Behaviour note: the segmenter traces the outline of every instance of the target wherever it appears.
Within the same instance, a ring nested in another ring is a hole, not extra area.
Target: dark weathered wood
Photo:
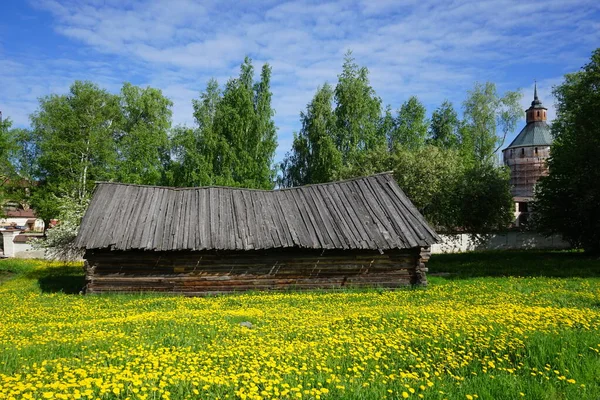
[[[88,250],[84,256],[88,293],[156,291],[195,295],[208,293],[250,290],[278,290],[376,286],[390,288],[425,283],[424,270],[420,266],[426,253],[419,253],[420,249],[392,250],[382,254],[378,251],[345,251],[339,250],[325,251],[283,249],[258,251],[158,252],[93,250]]]
[[[400,189],[388,173],[352,180],[271,191],[213,187],[203,188],[167,188],[109,183],[99,184],[82,224],[76,243],[79,247],[91,249],[111,248],[124,250],[133,249],[164,251],[214,249],[227,250],[285,248],[289,247],[320,249],[388,249],[430,245],[439,239]]]

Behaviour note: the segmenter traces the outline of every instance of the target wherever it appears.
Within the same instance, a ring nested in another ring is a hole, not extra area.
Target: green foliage
[[[468,92],[467,99],[463,102],[464,112],[464,125],[460,130],[462,150],[466,161],[473,164],[480,164],[493,161],[494,154],[503,144],[507,133],[515,130],[517,124],[523,113],[519,102],[522,96],[521,92],[506,92],[502,98],[498,95],[495,84],[487,82],[484,84],[476,83],[473,89]],[[503,135],[500,139],[497,134],[498,128]]]
[[[431,145],[412,151],[399,146],[392,155],[391,168],[395,173],[395,177],[400,186],[423,215],[440,231],[464,231],[472,233],[482,233],[507,227],[511,221],[513,209],[513,202],[509,190],[509,176],[507,170],[487,164],[476,167],[469,166],[464,163],[458,150],[454,149],[445,149]]]
[[[354,164],[360,154],[385,146],[386,139],[379,128],[381,115],[381,100],[370,85],[367,68],[358,66],[349,51],[345,56],[342,72],[338,77],[338,82],[334,90],[336,125],[336,146],[341,154],[343,166],[350,167]]]
[[[600,48],[593,52],[590,62],[579,72],[566,75],[563,83],[554,89],[554,94],[557,100],[557,116],[552,125],[552,132],[555,138],[551,148],[551,156],[548,161],[549,175],[538,182],[536,193],[536,200],[534,204],[536,224],[540,229],[549,234],[559,233],[574,246],[580,246],[590,253],[600,253],[600,180],[600,100]]]
[[[302,130],[294,136],[292,148],[281,165],[282,173],[279,184],[284,187],[318,183],[394,170],[399,185],[428,220],[438,228],[448,231],[465,230],[480,233],[496,228],[505,228],[510,222],[512,205],[507,171],[493,165],[494,147],[500,143],[496,131],[499,126],[505,134],[514,128],[520,113],[518,101],[521,95],[517,92],[508,92],[500,99],[493,84],[476,85],[465,102],[465,121],[460,121],[451,103],[446,101],[433,113],[431,123],[427,120],[425,106],[415,97],[410,97],[400,108],[395,118],[389,105],[382,114],[380,100],[369,83],[367,69],[356,64],[350,53],[347,52],[335,91],[326,84],[319,89],[301,116]]]
[[[294,135],[294,139],[292,147],[292,152],[287,154],[284,161],[282,186],[286,187],[302,185],[312,183],[320,183],[335,180],[341,168],[342,156],[336,145],[336,116],[332,107],[333,95],[332,87],[327,84],[318,89],[313,99],[307,106],[306,112],[301,112],[302,127],[300,132]]]
[[[432,145],[428,145],[415,150],[411,150],[401,147],[394,152],[391,166],[394,171],[394,175],[399,185],[423,215],[433,224],[437,227],[446,230],[451,230],[460,223],[458,216],[461,204],[461,200],[457,195],[456,189],[464,176],[464,169],[458,151],[450,149],[443,149]]]
[[[453,104],[446,100],[433,112],[429,129],[429,142],[434,145],[443,148],[457,148],[460,144],[460,138],[459,129],[461,123],[455,110],[454,109]]]
[[[28,203],[31,192],[31,187],[35,177],[35,164],[37,157],[37,148],[31,131],[26,129],[16,128],[10,129],[12,124],[10,120],[6,119],[0,123],[0,205],[4,205],[8,202],[20,204],[25,210],[29,205]],[[3,213],[0,208],[0,215]]]
[[[217,141],[213,130],[214,120],[221,94],[217,81],[212,78],[207,84],[206,90],[201,94],[200,99],[193,99],[194,118],[198,128],[177,127],[173,130],[171,144],[171,152],[175,161],[171,168],[173,185],[178,186],[193,187],[213,184],[214,167],[208,163],[217,147]]]
[[[76,199],[83,204],[90,196],[96,181],[108,181],[117,180],[125,183],[148,184],[158,184],[164,181],[164,165],[169,163],[167,132],[171,124],[171,101],[165,98],[159,90],[151,88],[144,89],[125,83],[119,95],[114,95],[90,82],[75,81],[66,95],[51,95],[41,98],[38,110],[31,117],[33,132],[20,135],[23,146],[17,163],[23,176],[39,179],[39,184],[31,188],[31,204],[46,223],[60,212],[60,199],[64,197]]]
[[[82,251],[74,246],[74,241],[77,235],[81,221],[89,204],[89,200],[70,196],[63,196],[60,198],[55,198],[52,202],[58,212],[58,217],[59,221],[58,225],[48,230],[45,238],[41,239],[37,239],[34,243],[34,247],[46,249],[47,255],[53,259],[71,261],[82,257]]]
[[[58,195],[64,193],[82,199],[88,198],[97,180],[111,180],[115,177],[117,156],[114,138],[119,128],[120,114],[118,96],[113,95],[90,82],[75,81],[67,95],[50,95],[40,99],[39,109],[31,116],[33,131],[39,146],[39,174],[46,190]]]
[[[426,118],[426,111],[425,107],[415,96],[411,96],[399,109],[394,129],[389,139],[390,147],[393,148],[399,145],[409,150],[418,150],[424,146],[427,135],[429,122]]]
[[[379,161],[376,156],[385,152],[387,131],[393,128],[393,119],[381,119],[381,101],[376,95],[369,82],[367,68],[358,66],[349,51],[345,57],[342,72],[338,77],[338,82],[334,90],[327,84],[318,89],[313,99],[307,106],[306,112],[301,113],[302,129],[294,138],[291,152],[287,154],[281,166],[282,174],[280,185],[288,186],[331,181],[336,179],[355,176],[363,171],[381,172],[378,167]]]
[[[276,146],[276,128],[273,121],[274,111],[271,105],[272,95],[270,90],[271,68],[267,63],[262,68],[260,81],[253,83],[254,71],[251,61],[247,56],[240,68],[239,78],[229,80],[221,94],[216,81],[209,81],[207,88],[199,100],[194,100],[194,115],[198,125],[196,129],[179,128],[174,132],[172,152],[174,160],[173,171],[174,183],[179,186],[220,185],[268,189],[272,188],[275,180],[275,171],[273,167],[273,159]]]
[[[501,230],[508,227],[513,218],[514,204],[510,191],[509,172],[507,168],[500,168],[490,164],[484,164],[479,166],[467,168],[456,189],[456,208],[458,212],[456,226],[469,233],[483,233],[495,230]]]
[[[11,152],[14,148],[14,142],[13,142],[9,132],[12,123],[9,118],[0,121],[0,205],[1,207],[8,199],[8,186],[10,183],[11,179],[14,175],[14,168],[10,161]],[[4,210],[0,207],[0,216]]]
[[[164,166],[169,160],[169,151],[168,132],[171,126],[171,108],[173,104],[170,100],[163,96],[160,90],[149,87],[143,89],[126,82],[121,90],[120,103],[122,117],[120,130],[116,133],[115,144],[117,151],[116,175],[115,179],[120,182],[139,184],[157,184],[163,180]]]

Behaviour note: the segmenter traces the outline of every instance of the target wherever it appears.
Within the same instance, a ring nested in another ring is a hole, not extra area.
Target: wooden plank
[[[303,219],[293,194],[293,190],[284,190],[280,193],[285,197],[288,224],[295,237],[294,242],[295,246],[303,248],[312,248],[316,242],[316,238],[313,240]]]
[[[388,207],[389,207],[391,216],[400,226],[406,232],[412,236],[413,242],[409,243],[407,247],[413,247],[421,245],[423,243],[429,243],[432,239],[431,235],[428,232],[429,227],[426,221],[422,220],[420,221],[414,218],[411,213],[404,205],[403,201],[398,201],[397,194],[392,188],[393,185],[397,186],[393,181],[381,179],[380,182],[382,189],[387,194],[389,201]]]
[[[252,202],[249,191],[242,191],[242,197],[241,201],[244,209],[246,233],[246,249],[250,250],[257,248],[257,227],[255,214],[252,206]]]
[[[210,242],[210,248],[216,249],[220,248],[220,241],[218,235],[220,227],[219,226],[219,222],[218,193],[216,188],[208,188],[209,194],[209,222],[210,232],[209,236]]]
[[[361,237],[355,226],[353,221],[348,220],[348,214],[346,210],[339,201],[335,188],[339,185],[330,185],[326,187],[319,185],[319,189],[322,193],[322,197],[327,208],[329,208],[332,219],[335,224],[338,234],[346,244],[348,248],[356,249],[357,248],[367,248],[368,246],[366,242]]]
[[[330,209],[328,208],[323,200],[323,194],[316,188],[325,186],[327,185],[313,185],[306,188],[308,193],[310,193],[310,198],[313,208],[322,222],[325,231],[329,237],[332,245],[331,248],[337,248],[348,249],[349,247],[346,241],[343,237],[338,227],[333,223],[333,217],[330,213]]]
[[[438,236],[425,220],[424,218],[406,196],[395,182],[388,182],[388,186],[395,194],[397,199],[410,214],[421,226],[424,231],[430,236],[428,240],[432,242],[427,244],[432,244],[439,240]]]
[[[306,201],[301,191],[297,190],[290,190],[289,193],[294,202],[301,220],[304,225],[307,236],[307,241],[311,242],[310,248],[324,248],[324,241],[318,230],[320,230],[310,211],[306,206]]]
[[[138,186],[128,185],[128,200],[125,205],[122,206],[122,209],[117,218],[121,221],[121,229],[113,232],[112,239],[112,244],[114,249],[127,249],[128,235],[133,234],[134,230],[130,229],[130,225],[138,208],[140,198],[143,191]]]
[[[389,194],[384,186],[385,182],[378,182],[374,179],[364,183],[370,187],[373,193],[379,194],[374,197],[380,206],[387,221],[390,225],[397,243],[396,247],[407,248],[418,247],[419,245],[415,238],[415,233],[411,223],[403,223],[402,219],[395,218],[394,214],[397,214],[397,210],[391,202],[389,198]]]
[[[333,185],[330,192],[333,200],[332,201],[338,209],[341,215],[341,219],[347,224],[349,232],[350,230],[355,237],[356,243],[361,244],[355,247],[366,249],[373,248],[369,240],[369,234],[364,230],[363,224],[354,208],[346,203],[343,199],[345,199],[345,195],[342,189],[342,185]]]
[[[124,244],[124,249],[138,248],[144,228],[143,224],[148,212],[150,200],[154,189],[150,187],[143,190],[139,191],[141,196],[138,198],[136,206],[136,211],[132,217],[130,223],[132,228],[133,228],[128,236],[127,240]]]
[[[211,193],[212,189],[208,188],[199,191],[202,197],[203,203],[202,211],[200,216],[199,221],[203,229],[200,230],[201,234],[201,244],[197,249],[210,249],[214,248],[212,235],[214,218],[212,217],[211,200]]]
[[[110,197],[106,193],[115,189],[110,185],[99,184],[94,190],[94,194],[86,212],[83,217],[79,232],[75,242],[76,246],[81,247],[93,240],[93,234],[97,228],[98,223],[102,216],[100,211],[105,209],[107,201]]]
[[[149,249],[158,251],[162,251],[162,244],[165,231],[166,216],[168,211],[169,205],[169,190],[163,188],[161,191],[161,201],[155,217],[156,217],[156,226]]]
[[[380,206],[370,188],[364,180],[356,180],[352,182],[360,192],[362,196],[358,196],[359,200],[363,202],[366,208],[370,213],[378,229],[379,237],[383,239],[383,242],[380,238],[379,243],[382,249],[389,248],[393,248],[397,247],[397,243],[391,235],[393,232],[393,228],[383,213]]]
[[[273,201],[273,197],[271,192],[260,191],[256,193],[258,193],[261,200],[261,207],[265,216],[265,221],[268,228],[269,234],[273,244],[270,248],[282,248],[285,241],[285,237],[283,233],[277,223],[277,218],[275,208]]]
[[[359,228],[359,232],[364,233],[364,239],[369,244],[369,248],[373,249],[382,248],[378,242],[379,233],[370,213],[366,210],[364,204],[358,200],[358,195],[354,194],[355,189],[348,182],[343,184],[337,185],[336,189],[339,189],[344,196],[341,200],[348,212],[354,213],[356,217],[351,219],[351,221],[359,221],[355,226]]]
[[[159,188],[155,188],[153,191],[153,196],[151,206],[146,217],[144,225],[144,232],[142,236],[140,248],[147,250],[151,250],[154,248],[153,243],[158,223],[159,216],[162,199],[164,193],[163,189]]]
[[[118,210],[120,206],[119,197],[122,196],[122,185],[115,185],[115,190],[111,199],[107,206],[106,210],[103,214],[102,221],[98,231],[95,234],[95,240],[92,245],[95,247],[104,247],[108,248],[110,244],[110,235],[114,227],[115,223],[120,223],[121,221],[114,221],[114,215]]]

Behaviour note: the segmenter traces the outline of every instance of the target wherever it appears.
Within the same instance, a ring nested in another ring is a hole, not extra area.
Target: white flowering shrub
[[[66,196],[61,198],[57,198],[59,213],[58,217],[59,223],[54,227],[47,229],[46,239],[39,239],[34,242],[34,248],[46,249],[46,257],[67,261],[72,261],[82,257],[83,251],[74,246],[74,241],[77,235],[81,221],[89,203],[89,199],[81,199],[69,196]]]

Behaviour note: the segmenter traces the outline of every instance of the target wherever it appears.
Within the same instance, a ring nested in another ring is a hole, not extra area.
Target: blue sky
[[[36,109],[38,97],[53,93],[65,93],[74,79],[91,80],[116,93],[124,81],[160,88],[174,103],[174,124],[193,124],[191,100],[199,95],[209,78],[214,77],[222,84],[236,74],[245,54],[253,58],[257,72],[265,61],[273,68],[273,103],[279,138],[278,159],[290,148],[292,133],[300,128],[299,113],[311,99],[317,87],[327,82],[335,84],[346,50],[351,49],[358,63],[369,67],[372,84],[383,101],[396,109],[411,95],[417,95],[431,111],[447,98],[458,107],[475,81],[496,83],[500,91],[522,89],[524,109],[532,100],[533,80],[537,78],[540,97],[554,117],[551,88],[560,82],[565,73],[575,71],[588,62],[592,51],[600,45],[600,3],[596,0],[494,1],[401,1],[263,2],[168,0],[139,1],[119,0],[42,0],[36,1],[6,0],[0,9],[0,110],[18,126],[28,126],[28,115]]]

